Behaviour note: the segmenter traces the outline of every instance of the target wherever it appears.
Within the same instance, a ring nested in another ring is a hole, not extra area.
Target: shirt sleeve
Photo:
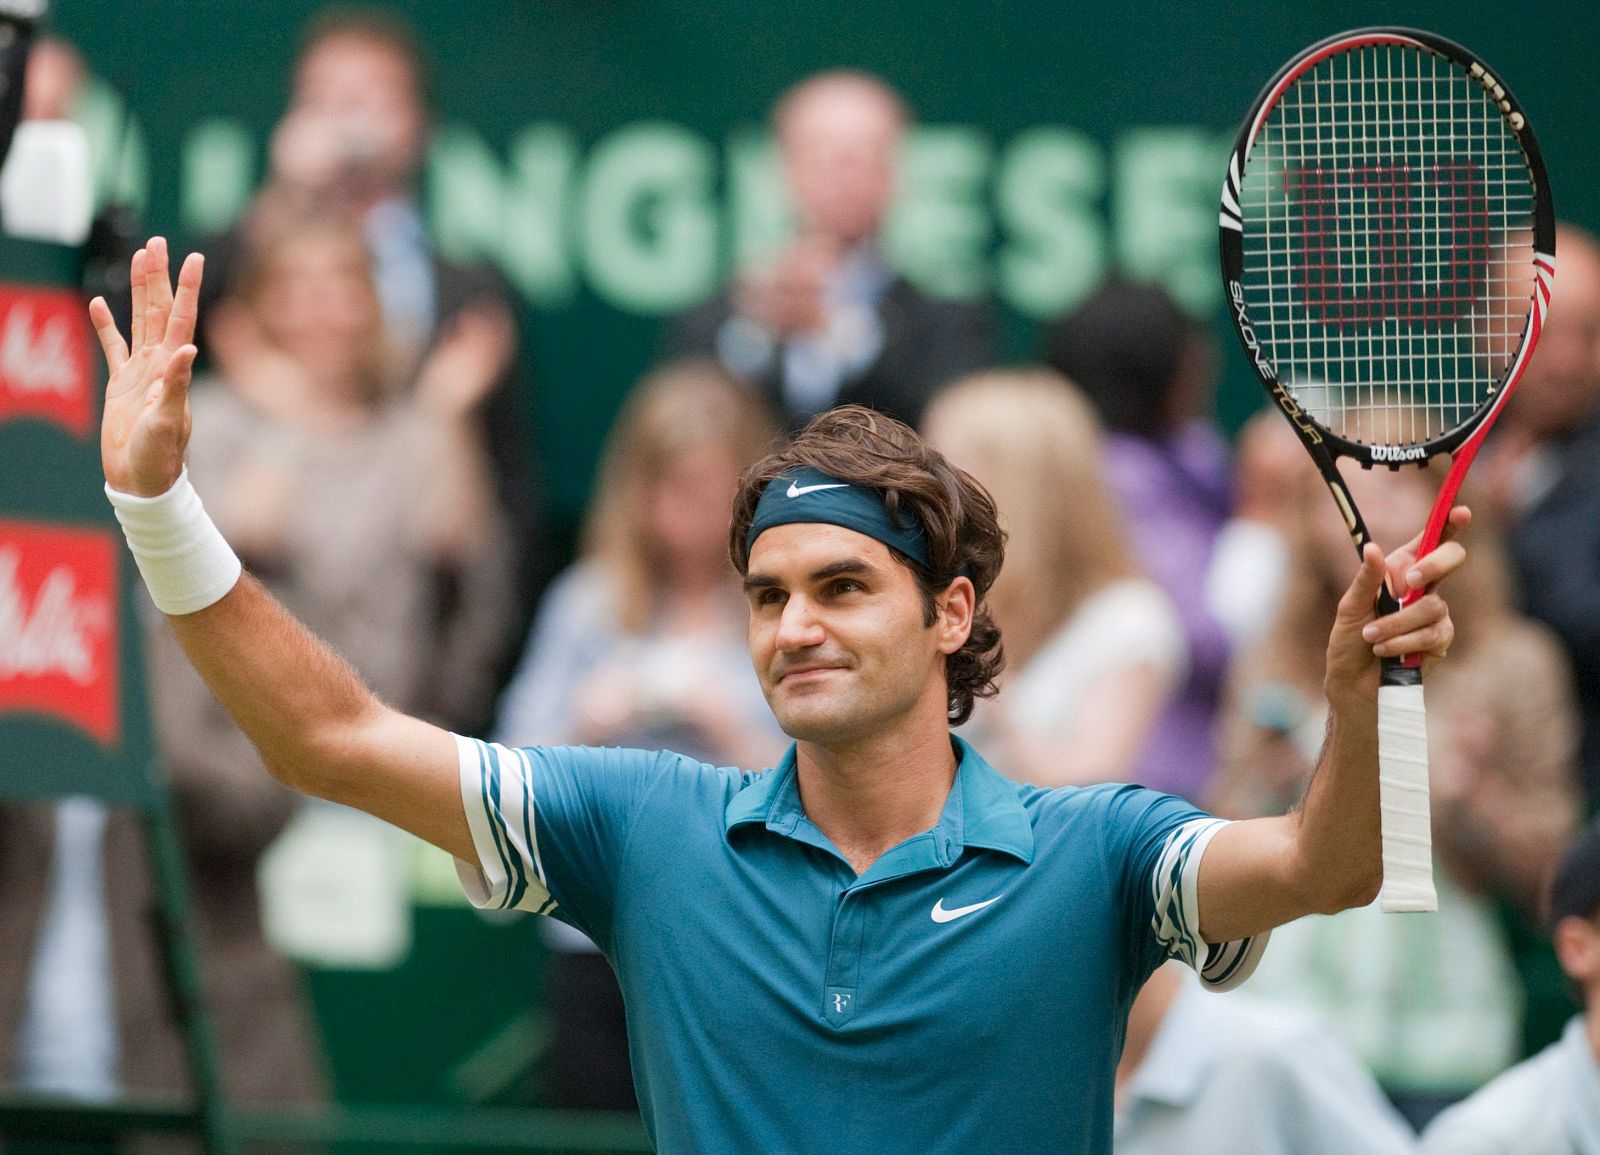
[[[1127,957],[1140,983],[1167,958],[1178,959],[1196,970],[1205,986],[1220,992],[1242,984],[1255,971],[1271,932],[1219,944],[1205,943],[1200,933],[1199,873],[1202,859],[1217,831],[1227,824],[1179,798],[1135,786],[1111,787],[1107,818],[1107,843],[1113,877],[1119,880],[1125,910],[1129,911]]]
[[[514,909],[555,916],[585,932],[604,948],[608,942],[619,870],[633,820],[652,785],[660,780],[658,762],[669,755],[630,750],[577,747],[534,747],[517,749],[457,736],[460,786],[477,862],[456,861],[457,875],[470,902],[482,909]]]

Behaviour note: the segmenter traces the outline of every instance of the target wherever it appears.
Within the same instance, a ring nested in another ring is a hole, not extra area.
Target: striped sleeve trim
[[[478,908],[523,910],[548,915],[557,906],[549,892],[537,844],[535,807],[531,789],[532,767],[527,752],[456,735],[462,799],[478,860],[475,864],[456,859],[457,876],[469,901]]]
[[[1206,987],[1221,992],[1242,984],[1253,973],[1267,945],[1270,932],[1220,944],[1208,944],[1201,938],[1198,883],[1201,860],[1211,840],[1227,823],[1220,819],[1207,818],[1190,821],[1171,833],[1163,847],[1152,880],[1154,902],[1153,931],[1171,958],[1179,959],[1197,971]]]

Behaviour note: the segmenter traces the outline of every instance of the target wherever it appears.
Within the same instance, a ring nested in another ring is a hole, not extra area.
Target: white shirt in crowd
[[[1092,690],[1109,677],[1134,666],[1148,666],[1157,672],[1167,693],[1174,689],[1187,671],[1188,653],[1182,623],[1169,597],[1153,582],[1144,578],[1126,578],[1108,583],[1087,597],[1023,667],[1010,671],[1001,700],[1009,720],[1026,734],[1043,739],[1069,739],[1080,723]],[[991,704],[981,701],[964,736],[982,751],[989,740],[987,717]]]
[[[1424,1133],[1420,1155],[1600,1155],[1600,1064],[1588,1036],[1583,1015],[1570,1020],[1560,1041],[1494,1079],[1470,1098],[1440,1114]]]
[[[1346,1155],[1407,1155],[1415,1150],[1415,1136],[1350,1051],[1312,1016],[1244,994],[1214,995],[1187,977],[1182,991],[1174,998],[1144,1059],[1132,1078],[1114,1124],[1115,1155]]]

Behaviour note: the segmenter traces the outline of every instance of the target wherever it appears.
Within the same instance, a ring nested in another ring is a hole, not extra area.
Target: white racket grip
[[[1383,876],[1379,902],[1384,913],[1436,911],[1437,899],[1432,876],[1428,752],[1423,686],[1419,684],[1380,687],[1378,701],[1379,770]]]

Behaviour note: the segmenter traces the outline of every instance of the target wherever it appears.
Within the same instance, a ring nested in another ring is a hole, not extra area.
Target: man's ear
[[[964,645],[971,632],[976,606],[976,592],[971,580],[963,576],[955,577],[935,601],[936,615],[934,627],[938,634],[938,648],[943,654],[953,654]]]
[[[1600,914],[1590,918],[1571,916],[1561,919],[1554,928],[1553,941],[1557,957],[1563,970],[1574,982],[1587,987],[1600,981]]]

